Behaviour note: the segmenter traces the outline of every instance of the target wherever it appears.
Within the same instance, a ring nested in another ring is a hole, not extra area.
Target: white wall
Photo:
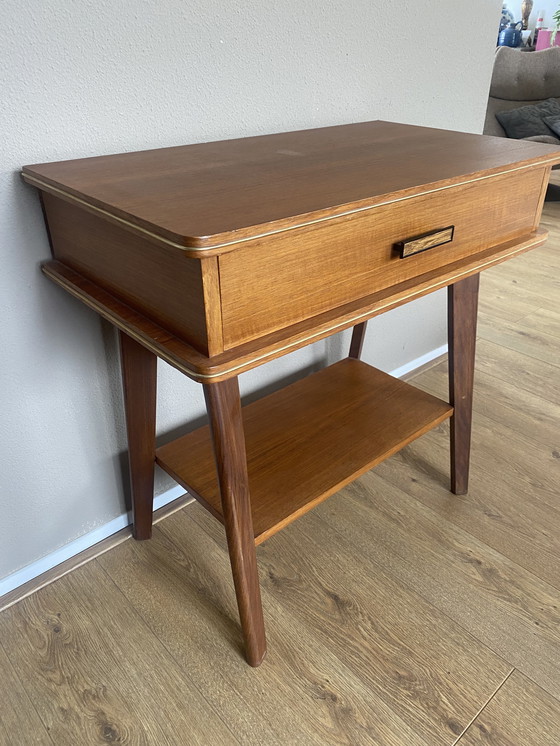
[[[554,28],[553,14],[559,9],[560,5],[559,0],[535,0],[529,19],[529,29],[534,30],[541,10],[544,10],[544,21],[545,27]],[[521,19],[521,0],[517,1],[509,0],[506,4],[513,14],[516,21]]]
[[[39,274],[39,263],[50,256],[36,191],[21,182],[17,172],[23,164],[381,118],[472,131],[481,131],[497,30],[486,0],[472,0],[470,17],[488,19],[482,26],[458,23],[458,3],[430,3],[332,0],[322,3],[300,0],[247,0],[232,4],[209,0],[99,0],[95,4],[85,0],[3,0],[0,9],[0,245],[3,256],[0,283],[2,364],[0,368],[2,469],[0,479],[0,579],[120,514],[125,509],[122,466],[125,444],[115,335],[110,326]],[[373,322],[365,357],[390,370],[445,342],[445,307],[441,293]],[[160,368],[159,433],[164,433],[203,414],[201,389],[163,364]],[[317,344],[243,376],[242,389],[249,392],[321,361],[339,347],[337,342]],[[158,491],[169,484],[159,477]]]

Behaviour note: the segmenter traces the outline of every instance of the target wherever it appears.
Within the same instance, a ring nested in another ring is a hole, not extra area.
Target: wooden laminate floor
[[[299,744],[373,744],[387,746],[559,746],[560,737],[560,203],[548,203],[543,221],[552,233],[548,245],[482,274],[471,484],[469,496],[455,498],[447,490],[448,456],[447,422],[407,448],[262,545],[258,553],[270,652],[262,667],[254,671],[243,662],[235,601],[222,528],[197,505],[190,505],[158,524],[151,542],[125,542],[0,614],[0,744],[72,746],[108,743],[160,745]],[[442,363],[415,378],[417,385],[438,395],[446,395],[446,365]]]

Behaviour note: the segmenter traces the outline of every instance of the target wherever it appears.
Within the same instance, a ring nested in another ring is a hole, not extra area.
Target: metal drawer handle
[[[395,244],[395,248],[400,252],[400,258],[403,259],[422,252],[450,242],[453,240],[455,226],[450,226],[442,229],[438,229]]]

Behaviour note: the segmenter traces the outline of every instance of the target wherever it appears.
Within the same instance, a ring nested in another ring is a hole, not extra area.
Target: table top
[[[398,196],[419,194],[541,163],[560,164],[560,147],[529,142],[379,121],[347,125],[27,166],[21,172],[26,181],[72,200],[165,238],[178,247],[210,248],[343,215]]]

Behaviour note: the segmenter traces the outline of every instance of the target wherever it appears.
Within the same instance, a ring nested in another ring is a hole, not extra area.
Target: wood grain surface
[[[0,725],[0,742],[5,746],[18,746],[23,743],[36,746],[56,746],[45,729],[41,720],[20,678],[13,665],[0,644],[0,700],[1,704]]]
[[[540,202],[541,190],[546,187],[543,169],[537,169],[520,177],[518,172],[401,202],[385,204],[374,210],[248,242],[219,257],[224,343],[226,349],[379,291],[422,276],[437,269],[443,274],[447,268],[467,257],[480,254],[507,241],[519,239],[531,233]],[[429,231],[443,224],[455,224],[454,241],[402,260],[395,246],[405,238]],[[505,203],[513,213],[506,222],[502,218]]]
[[[104,568],[139,614],[146,619],[179,663],[196,678],[200,690],[213,706],[221,708],[242,743],[259,744],[366,744],[389,746],[430,746],[387,703],[351,670],[333,645],[327,646],[295,618],[279,593],[273,595],[263,589],[264,609],[269,618],[268,631],[270,649],[264,665],[255,672],[246,666],[241,656],[231,656],[232,646],[241,649],[235,596],[229,576],[229,562],[223,529],[197,505],[194,511],[176,516],[178,520],[157,526],[152,541],[143,545],[129,543],[126,556],[105,555],[102,562]],[[293,635],[298,636],[298,647],[293,646]],[[220,665],[209,665],[209,661],[219,661]]]
[[[557,365],[525,354],[535,348],[512,349],[510,332],[491,341],[479,338],[474,402],[472,467],[469,496],[451,496],[448,490],[448,436],[445,422],[257,548],[270,649],[265,664],[256,671],[245,665],[224,529],[198,505],[191,505],[157,524],[151,542],[125,542],[62,579],[0,614],[1,736],[7,744],[35,743],[86,746],[118,738],[124,743],[211,743],[407,746],[557,746],[559,700],[560,514],[558,510],[560,407]],[[560,236],[552,217],[560,218],[560,205],[546,205],[550,243],[520,258],[519,286],[499,266],[481,277],[481,320],[488,324],[495,301],[494,327],[499,328],[502,319],[553,338],[553,327],[538,328],[558,307],[553,271],[547,280],[523,270],[557,261]],[[446,366],[439,365],[417,377],[413,383],[443,398],[447,393]],[[51,628],[61,612],[63,635]]]
[[[221,320],[217,329],[214,323],[210,340],[207,314],[220,314],[220,305],[215,298],[205,296],[205,286],[213,284],[202,280],[207,270],[202,261],[187,258],[183,253],[159,246],[80,208],[46,194],[43,201],[55,258],[120,299],[205,354],[220,352]]]
[[[560,731],[560,704],[557,699],[551,697],[544,692],[529,679],[518,672],[514,672],[462,738],[458,742],[458,746],[558,746]]]
[[[547,232],[540,229],[523,240],[510,242],[447,266],[444,271],[436,269],[421,276],[298,323],[210,358],[159,325],[85,277],[57,261],[44,263],[42,270],[48,277],[132,337],[153,351],[160,357],[192,379],[202,381],[219,381],[251,369],[282,355],[373,317],[539,246],[546,240]]]
[[[372,567],[369,562],[355,564],[355,549],[321,521],[321,515],[327,507],[326,503],[287,530],[279,533],[258,549],[264,599],[273,596],[290,614],[301,637],[313,636],[325,648],[329,648],[351,672],[429,744],[452,743],[475,714],[477,704],[491,696],[512,668],[441,613],[437,613],[410,588],[405,588],[394,582],[377,566]],[[218,525],[198,509],[192,517],[223,546]],[[343,499],[343,493],[333,500]]]
[[[381,474],[381,467],[345,489],[345,499],[331,501],[321,509],[320,517],[360,554],[375,573],[380,568],[399,584],[411,589],[549,692],[560,699],[560,678],[557,671],[560,654],[560,620],[559,593],[556,587],[542,580],[461,528],[448,522],[442,524],[441,514],[402,492]]]
[[[454,523],[496,549],[509,558],[557,587],[560,583],[560,568],[557,559],[560,552],[560,534],[552,528],[557,524],[559,460],[553,454],[558,448],[549,449],[534,444],[526,438],[475,410],[469,494],[468,499],[457,499],[451,510],[449,503],[447,474],[448,468],[448,450],[446,440],[436,441],[428,435],[425,440],[420,438],[416,447],[402,452],[389,462],[378,467],[389,481],[437,511]],[[444,438],[448,435],[446,427],[440,429]],[[489,483],[495,487],[492,491],[488,489]],[[426,479],[418,479],[419,472]]]
[[[205,746],[209,743],[235,743],[235,737],[198,691],[196,685],[177,666],[173,658],[144,622],[133,610],[113,582],[101,575],[94,561],[0,615],[0,636],[4,650],[15,664],[31,701],[54,743],[63,746],[117,742],[137,745],[193,743]],[[9,623],[17,609],[22,616],[19,624]]]
[[[123,332],[119,332],[120,356],[123,394],[127,434],[129,471],[132,499],[133,533],[135,540],[148,540],[151,535],[153,510],[156,432],[157,356]]]
[[[468,489],[472,418],[472,409],[479,285],[480,275],[474,275],[448,287],[448,341],[449,401],[453,408],[453,413],[450,423],[450,459],[451,491],[459,496],[467,493]]]
[[[105,210],[109,217],[121,218],[184,246],[206,247],[268,232],[288,228],[374,204],[390,194],[401,197],[416,194],[436,185],[446,186],[541,162],[549,166],[560,161],[560,150],[554,146],[385,122],[368,122],[287,133],[23,167],[24,178],[34,178],[79,198],[87,205]]]
[[[265,665],[254,671],[241,659],[242,644],[223,528],[198,505],[190,505],[157,525],[151,542],[126,542],[0,614],[0,738],[2,743],[83,746],[113,742],[136,744],[317,744],[404,746],[556,746],[560,732],[558,642],[560,515],[558,509],[560,408],[559,367],[551,353],[558,305],[554,270],[560,251],[559,203],[545,205],[545,222],[551,237],[547,245],[520,259],[517,278],[499,266],[482,278],[481,319],[488,327],[495,299],[494,329],[504,320],[537,336],[546,335],[547,363],[542,359],[542,342],[520,346],[508,325],[490,341],[479,339],[473,425],[473,457],[469,496],[450,496],[447,487],[447,425],[442,424],[257,549],[271,649]],[[419,375],[414,384],[442,396],[446,390],[445,365]]]
[[[300,323],[310,337],[323,322],[322,314],[330,314],[330,333],[343,321],[349,305],[367,306],[373,294],[386,292],[394,298],[405,289],[420,294],[427,279],[431,288],[457,279],[473,261],[486,268],[489,254],[498,261],[506,244],[529,242],[537,226],[552,163],[560,154],[531,143],[495,147],[509,153],[509,165],[501,170],[488,167],[486,137],[377,122],[260,138],[254,152],[240,141],[81,160],[24,169],[24,177],[39,187],[54,259],[78,273],[209,358],[234,350],[254,341],[259,351],[266,347],[268,335],[279,334],[284,341]],[[420,238],[452,225],[452,242],[432,238],[438,245],[403,259],[402,242],[414,236],[424,249],[427,239]],[[36,181],[40,171],[88,184],[93,176],[97,197],[74,193],[68,184]],[[245,175],[269,177],[257,200],[247,203]],[[192,221],[198,226],[197,236],[183,234],[172,241],[165,226],[170,219],[186,226]],[[230,222],[230,229],[213,235],[216,216]],[[286,192],[283,208],[271,186],[280,184]],[[436,144],[439,151],[436,165],[423,160]],[[443,158],[441,150],[448,138],[457,146]],[[362,180],[366,198],[356,201],[356,185]],[[308,212],[309,200],[324,204],[318,211]],[[269,218],[255,225],[256,213]],[[269,160],[271,148],[282,157]],[[285,149],[285,139],[293,141],[293,149]],[[183,154],[183,171],[175,170]],[[120,170],[128,159],[129,171]],[[151,167],[145,174],[144,158]],[[310,162],[303,153],[313,153]]]
[[[409,385],[350,357],[247,406],[243,411],[252,516],[255,540],[259,543],[331,495],[339,489],[451,415],[452,409],[447,403],[418,391]],[[156,462],[202,502],[213,515],[224,520],[208,426],[204,427],[157,449]]]
[[[452,241],[454,234],[454,226],[450,226],[440,230],[434,230],[420,236],[409,238],[397,244],[402,259]]]
[[[217,483],[220,512],[226,531],[230,560],[248,663],[255,667],[261,664],[266,653],[266,642],[255,549],[245,441],[238,378],[232,378],[218,384],[203,387],[209,419],[209,437],[211,442],[212,468]]]

